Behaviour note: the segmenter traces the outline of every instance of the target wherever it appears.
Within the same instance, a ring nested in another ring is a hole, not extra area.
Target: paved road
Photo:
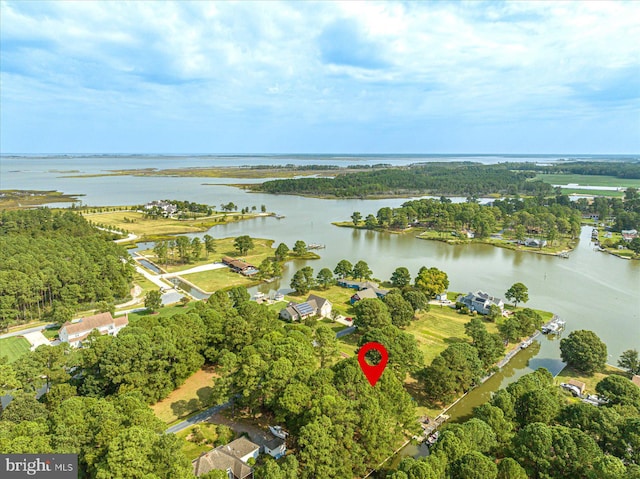
[[[49,324],[51,325],[44,325],[38,326],[31,328],[12,332],[1,335],[0,334],[0,339],[1,339],[18,336],[22,336],[25,334],[41,331],[47,327],[48,326],[56,326],[53,324]]]
[[[223,404],[209,408],[204,411],[185,420],[175,425],[168,428],[165,432],[168,433],[176,433],[181,431],[195,424],[205,421],[215,414],[231,405],[231,401]]]
[[[165,288],[165,289],[174,287],[170,283],[163,281],[159,275],[155,275],[148,272],[140,266],[135,266],[136,271],[143,275],[147,279],[155,284],[161,288]]]

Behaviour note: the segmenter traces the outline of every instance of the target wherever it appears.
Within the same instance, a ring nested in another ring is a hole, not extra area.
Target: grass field
[[[197,301],[192,301],[185,307],[181,305],[167,306],[161,308],[155,316],[166,317],[172,316],[176,314],[185,313],[189,312],[195,305]],[[145,312],[132,312],[127,314],[130,322],[134,322],[141,318],[151,316]]]
[[[618,178],[613,176],[593,175],[563,174],[538,174],[535,179],[539,179],[547,183],[561,185],[575,184],[589,186],[625,187],[633,187],[640,188],[640,179],[632,179]]]
[[[464,325],[470,321],[471,317],[468,315],[459,314],[452,308],[446,306],[442,307],[431,304],[430,312],[418,314],[419,319],[415,320],[407,327],[405,331],[413,335],[418,342],[419,347],[424,355],[425,365],[430,364],[433,359],[441,352],[445,350],[451,343],[462,341],[468,341],[470,338],[465,334]],[[486,329],[491,333],[497,332],[497,327],[495,323],[485,321]]]
[[[613,197],[620,197],[620,198],[624,196],[624,192],[620,191],[613,191],[593,190],[570,188],[565,188],[561,188],[563,194],[572,195],[596,196]]]
[[[205,367],[195,373],[186,380],[184,384],[175,390],[166,398],[151,406],[152,409],[158,418],[168,424],[208,406],[209,397],[212,391],[213,382],[212,380],[216,375],[213,367]]]
[[[606,377],[613,374],[621,375],[625,377],[629,376],[622,370],[613,366],[607,365],[604,371],[595,373],[593,376],[588,376],[572,367],[566,366],[555,379],[557,384],[568,382],[571,379],[576,379],[585,383],[586,384],[585,393],[592,394],[596,394],[595,388],[597,383]]]
[[[21,337],[8,337],[10,338],[0,339],[0,356],[7,356],[9,363],[13,362],[21,356],[30,350],[30,344],[25,338]]]
[[[17,209],[45,204],[60,202],[65,203],[79,201],[78,196],[85,196],[83,195],[70,195],[55,191],[21,190],[0,190],[2,197],[0,197],[0,210],[5,209]]]
[[[221,213],[206,217],[194,219],[183,220],[164,218],[153,219],[147,218],[144,214],[133,211],[112,211],[101,213],[84,213],[83,215],[86,219],[98,224],[102,224],[108,227],[120,228],[133,233],[139,236],[154,236],[169,235],[183,233],[204,232],[214,226],[244,219],[250,219],[256,217],[256,214],[250,214],[242,215],[238,213],[233,213],[225,214]]]

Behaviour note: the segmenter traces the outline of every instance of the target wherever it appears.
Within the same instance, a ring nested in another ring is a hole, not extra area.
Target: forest
[[[597,384],[596,391],[609,399],[609,403],[601,407],[570,399],[554,382],[552,375],[545,369],[541,368],[496,392],[488,402],[475,408],[471,419],[459,424],[450,424],[445,427],[430,455],[419,459],[405,458],[396,470],[387,475],[387,479],[516,479],[539,478],[640,479],[640,389],[625,377],[617,375],[608,376]]]
[[[129,297],[134,268],[122,258],[128,258],[126,250],[112,241],[115,235],[94,228],[85,219],[71,211],[53,212],[46,208],[31,210],[1,211],[0,216],[0,300],[0,325],[5,328],[9,323],[45,318],[61,323],[70,319],[74,312],[100,302],[111,303]]]
[[[306,178],[273,180],[265,182],[254,188],[269,193],[345,197],[393,196],[421,194],[472,196],[495,194],[519,194],[530,195],[549,194],[553,192],[553,186],[539,181],[531,181],[536,173],[528,171],[513,171],[505,165],[484,165],[466,162],[440,163],[419,164],[398,168],[374,169],[370,171],[340,174],[334,178]]]
[[[517,163],[507,163],[508,167],[515,170],[526,170],[549,174],[571,174],[612,176],[623,179],[640,179],[640,162],[636,161],[576,161],[574,162],[559,162],[551,164]]]

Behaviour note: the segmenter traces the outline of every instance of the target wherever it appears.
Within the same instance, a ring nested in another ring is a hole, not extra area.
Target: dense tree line
[[[555,385],[552,375],[545,369],[538,369],[495,393],[490,401],[474,409],[473,418],[460,424],[449,424],[443,430],[438,441],[428,457],[416,459],[410,457],[403,460],[397,470],[386,475],[390,479],[490,479],[562,478],[615,479],[640,478],[640,390],[625,377],[612,375],[599,382],[595,390],[610,400],[605,406],[598,407],[582,402],[569,402],[562,391]]]
[[[133,268],[125,259],[129,257],[124,248],[113,243],[113,234],[93,228],[83,217],[70,211],[54,213],[47,208],[33,210],[13,211],[3,211],[0,216],[0,265],[0,323],[4,326],[11,322],[47,317],[58,322],[68,320],[77,309],[103,301],[109,303],[126,298],[130,292]]]
[[[311,195],[345,197],[361,197],[381,195],[422,194],[437,194],[470,196],[494,193],[515,194],[550,194],[553,190],[551,185],[538,181],[530,181],[536,173],[524,171],[513,171],[504,165],[481,165],[468,162],[459,163],[439,163],[419,164],[398,168],[377,169],[370,171],[340,174],[334,178],[304,178],[267,181],[256,188],[269,193],[307,194]]]
[[[628,188],[625,192],[624,198],[613,198],[597,197],[591,202],[583,198],[576,201],[575,205],[582,213],[597,214],[601,223],[611,218],[613,222],[612,230],[617,232],[633,229],[640,230],[640,194],[636,188]]]
[[[619,178],[632,179],[640,179],[640,162],[636,161],[576,161],[574,162],[565,162],[550,164],[516,163],[509,163],[508,166],[513,169],[535,171],[548,174],[568,174],[595,175],[614,176]]]

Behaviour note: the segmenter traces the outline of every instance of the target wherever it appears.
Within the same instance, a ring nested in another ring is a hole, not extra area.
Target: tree
[[[414,310],[411,304],[403,298],[403,296],[398,292],[392,292],[387,294],[383,300],[389,311],[393,325],[399,328],[403,328],[409,325],[414,316]]]
[[[254,248],[254,244],[252,238],[247,235],[236,237],[234,241],[234,246],[240,255],[245,255],[249,251]]]
[[[162,297],[161,293],[157,290],[150,290],[145,296],[144,304],[146,309],[151,312],[155,312],[162,307]]]
[[[307,251],[307,246],[305,242],[301,240],[299,240],[295,242],[293,250],[296,255],[300,256],[304,255]]]
[[[188,238],[184,236],[178,236],[175,241],[176,241],[176,247],[178,251],[178,255],[183,263],[189,263],[191,256],[190,246],[191,244]]]
[[[197,237],[194,237],[191,242],[191,249],[193,258],[197,261],[199,260],[201,255],[202,249],[202,244],[201,240]]]
[[[355,226],[358,226],[360,223],[362,219],[362,216],[360,212],[356,211],[351,215],[351,217],[352,221]]]
[[[618,404],[625,405],[631,405],[640,408],[640,389],[636,386],[628,379],[619,375],[609,375],[597,383],[596,388],[597,393],[607,398],[612,405]]]
[[[561,357],[563,361],[567,363],[571,366],[590,375],[597,371],[604,369],[607,358],[607,347],[594,332],[586,330],[577,330],[570,333],[567,338],[563,338],[560,342]]]
[[[428,312],[430,308],[429,304],[428,299],[425,294],[420,291],[412,290],[408,290],[403,293],[403,297],[409,302],[415,311],[419,311]]]
[[[513,301],[516,308],[518,303],[521,302],[526,303],[529,299],[528,292],[528,288],[522,283],[519,282],[514,284],[506,291],[505,296],[508,299]]]
[[[329,268],[324,268],[319,271],[317,278],[317,283],[326,289],[335,282],[334,277],[333,279],[333,274]]]
[[[494,461],[477,451],[473,451],[466,454],[453,464],[451,469],[452,473],[450,477],[453,479],[495,479],[497,476],[497,467]]]
[[[296,272],[292,278],[290,283],[290,287],[295,290],[297,294],[302,295],[308,293],[313,286],[314,285],[313,270],[311,267],[305,267],[300,270]]]
[[[351,263],[348,260],[344,259],[339,262],[334,270],[334,274],[335,274],[340,278],[344,278],[351,275],[353,267]]]
[[[498,465],[498,470],[497,479],[528,479],[525,469],[516,461],[510,457],[505,457]]]
[[[289,251],[289,249],[286,244],[282,243],[280,243],[276,249],[275,253],[275,257],[276,261],[284,261],[286,258]]]
[[[406,267],[399,267],[391,274],[391,282],[393,286],[399,288],[403,288],[409,285],[411,281],[411,277],[409,272]]]
[[[314,336],[317,355],[319,355],[321,367],[326,367],[332,359],[338,355],[338,342],[334,331],[327,325],[322,324],[316,328]]]
[[[367,279],[367,280],[371,278],[372,272],[369,268],[368,264],[365,261],[361,260],[354,265],[352,273],[352,277],[359,279]]]
[[[166,265],[168,261],[168,245],[166,241],[158,241],[155,245],[153,249],[154,253],[156,256],[158,262]]]
[[[525,241],[526,237],[526,230],[524,225],[521,224],[517,224],[515,228],[515,236],[518,241],[523,242]]]
[[[640,237],[636,237],[631,240],[628,245],[628,248],[636,253],[640,253]]]
[[[366,217],[365,222],[365,227],[368,229],[374,229],[378,226],[378,222],[376,217],[372,214],[370,214]]]
[[[632,375],[640,374],[640,362],[638,356],[638,351],[635,349],[630,349],[623,352],[618,361],[618,366],[623,369],[627,370]]]
[[[207,234],[203,237],[204,241],[204,245],[207,257],[208,258],[209,253],[214,253],[216,249],[215,245],[215,241],[213,237]]]
[[[415,280],[415,286],[427,296],[427,298],[432,299],[437,295],[447,290],[449,286],[449,281],[446,273],[434,267],[428,268],[422,266]]]
[[[380,299],[362,299],[355,304],[356,317],[354,321],[354,325],[365,330],[373,328],[383,328],[392,324],[391,316],[387,307]]]

